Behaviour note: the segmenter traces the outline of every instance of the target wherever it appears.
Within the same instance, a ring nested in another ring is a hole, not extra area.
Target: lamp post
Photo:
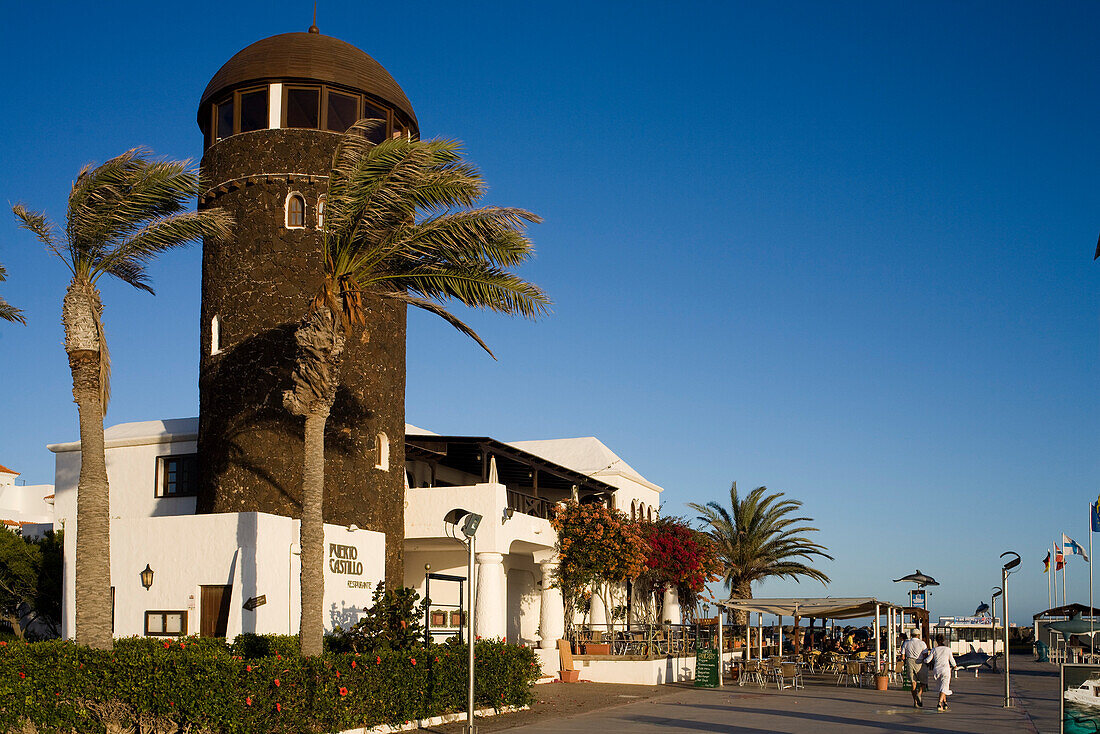
[[[462,520],[460,530],[466,539],[464,543],[468,550],[468,588],[467,592],[468,604],[467,617],[468,677],[467,723],[463,730],[464,734],[476,734],[477,729],[474,725],[475,709],[475,636],[474,632],[475,616],[474,564],[475,558],[475,536],[479,525],[483,518],[477,514],[460,509],[455,509],[448,513],[445,519],[456,525]]]
[[[425,575],[425,592],[424,596],[425,604],[425,647],[429,647],[431,640],[431,606],[430,595],[431,563],[424,563]]]
[[[1009,674],[1010,668],[1009,657],[1009,618],[1008,595],[1008,574],[1019,565],[1021,561],[1019,554],[1009,551],[1001,554],[1001,558],[1011,555],[1015,557],[1004,564],[1002,568],[1002,600],[1004,639],[1005,668],[1003,708],[1011,708]]]
[[[990,605],[991,623],[991,635],[992,647],[991,654],[995,659],[996,629],[996,606],[995,599],[1003,593],[1002,587],[993,587]]]

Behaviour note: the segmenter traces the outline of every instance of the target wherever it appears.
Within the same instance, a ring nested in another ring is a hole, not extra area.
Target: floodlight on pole
[[[475,656],[474,651],[475,636],[474,632],[475,618],[475,585],[474,581],[475,535],[484,516],[457,508],[446,514],[445,521],[457,525],[461,519],[460,531],[467,539],[466,545],[468,550],[468,587],[467,591],[468,605],[467,615],[468,677],[467,725],[463,728],[464,734],[476,734],[477,729],[474,725]]]

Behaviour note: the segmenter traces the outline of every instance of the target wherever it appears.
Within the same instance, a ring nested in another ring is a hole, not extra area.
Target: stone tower
[[[293,330],[320,284],[320,228],[329,169],[339,135],[363,116],[385,120],[377,135],[418,135],[417,120],[407,97],[385,69],[361,50],[310,28],[310,32],[281,34],[256,42],[233,56],[211,79],[199,102],[198,121],[205,141],[201,167],[206,188],[199,207],[224,207],[236,217],[235,237],[226,244],[204,242],[202,266],[199,453],[200,465],[199,512],[258,511],[287,516],[299,516],[303,453],[303,421],[282,407],[282,392],[288,388],[295,354]],[[405,325],[405,305],[370,301],[366,328],[346,345],[340,390],[328,421],[324,521],[385,532],[387,583],[400,585],[403,581]]]

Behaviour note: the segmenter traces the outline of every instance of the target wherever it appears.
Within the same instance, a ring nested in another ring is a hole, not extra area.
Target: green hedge
[[[466,647],[455,642],[402,652],[384,651],[374,654],[327,653],[314,659],[298,656],[296,638],[247,636],[227,646],[224,641],[198,638],[159,639],[133,638],[116,641],[114,651],[99,651],[60,641],[0,644],[0,732],[21,731],[24,720],[31,720],[40,732],[105,732],[109,718],[125,726],[157,720],[224,734],[266,734],[286,732],[330,732],[385,723],[397,724],[466,708]],[[494,641],[476,641],[475,650],[478,706],[525,706],[532,701],[531,685],[539,673],[533,650]]]

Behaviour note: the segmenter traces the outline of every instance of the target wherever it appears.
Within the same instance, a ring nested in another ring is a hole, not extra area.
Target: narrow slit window
[[[323,194],[319,196],[317,204],[317,225],[318,229],[323,229],[324,223],[324,211],[326,196]]]
[[[211,318],[211,355],[216,355],[221,351],[220,342],[220,322],[219,317],[216,315]]]
[[[304,228],[305,224],[305,202],[303,197],[299,194],[294,193],[288,196],[286,204],[286,228]]]
[[[292,88],[287,91],[286,124],[288,128],[309,128],[316,129],[320,127],[319,122],[320,89]]]
[[[389,443],[388,436],[384,433],[379,433],[376,437],[376,451],[377,459],[376,468],[386,471],[389,469]]]

